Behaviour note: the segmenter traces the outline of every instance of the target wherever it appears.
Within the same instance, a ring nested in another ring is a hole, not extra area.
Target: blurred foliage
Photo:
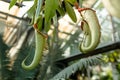
[[[1,34],[0,37],[0,80],[9,80],[7,79],[11,80],[13,79],[10,79],[12,75],[11,76],[12,72],[9,70],[10,66],[9,67],[10,62],[9,59],[6,55],[6,53],[9,48],[3,41],[2,38]]]
[[[108,69],[108,65],[111,64],[110,67],[114,63],[118,63],[115,65],[115,69],[119,72],[118,73],[114,75],[118,75],[120,80],[120,50],[117,50],[104,53],[104,55],[100,55],[100,57],[95,57],[95,56],[88,58],[83,59],[76,61],[71,62],[73,63],[67,64],[66,65],[64,64],[58,63],[57,65],[53,63],[57,60],[60,59],[61,59],[67,56],[67,57],[70,56],[81,53],[80,52],[79,49],[77,46],[79,45],[81,37],[80,38],[81,31],[78,27],[77,28],[75,23],[73,26],[78,29],[73,33],[71,33],[67,34],[69,38],[61,39],[59,38],[58,33],[58,24],[56,28],[54,25],[53,34],[53,35],[48,38],[48,52],[46,49],[43,55],[43,60],[42,60],[37,68],[33,70],[29,71],[25,71],[25,70],[21,68],[21,63],[24,58],[29,54],[28,60],[25,62],[29,65],[32,60],[34,55],[34,43],[29,44],[29,41],[26,40],[26,44],[24,44],[20,50],[14,63],[12,66],[9,66],[10,62],[11,63],[9,58],[6,55],[8,49],[9,52],[9,47],[3,43],[2,36],[0,36],[0,80],[50,80],[48,79],[54,80],[51,78],[60,78],[64,80],[73,80],[71,79],[71,75],[74,75],[76,71],[81,71],[80,74],[81,74],[80,77],[84,77],[83,76],[88,78],[88,74],[87,73],[89,72],[90,77],[92,78],[91,80],[100,80],[114,80],[113,77],[113,72],[112,70]],[[101,2],[98,2],[101,0],[97,0],[96,3],[94,3],[93,9],[95,9],[100,22],[101,28],[102,37],[101,38],[101,42],[99,46],[97,47],[103,46],[108,43],[119,41],[120,35],[120,19],[113,17],[111,18]],[[33,15],[35,12],[36,4],[29,9],[28,13],[31,13],[27,15],[32,18],[34,17]],[[62,10],[66,10],[62,3],[62,5],[60,6],[59,6]],[[91,67],[89,71],[84,71],[83,68],[88,69],[88,67]],[[103,69],[100,69],[104,67],[107,67],[108,71],[104,71]],[[94,71],[95,68],[93,67],[97,67],[94,65],[96,65],[100,67]],[[57,16],[60,15],[60,11],[57,15]],[[105,62],[103,63],[101,65],[101,62]],[[61,12],[62,13],[65,13],[63,12],[65,11]],[[65,15],[66,14],[64,14],[61,16]],[[67,68],[64,67],[68,66]],[[86,0],[85,0],[83,1],[88,1]],[[110,68],[112,69],[114,67]],[[96,71],[99,70],[98,72]],[[81,1],[83,0],[79,0]]]
[[[31,53],[34,53],[34,47],[28,46],[23,46],[18,54],[18,56],[16,60],[15,61],[13,66],[9,66],[12,64],[10,64],[11,62],[9,58],[7,57],[6,52],[9,48],[8,48],[7,44],[6,46],[2,39],[2,36],[0,36],[0,72],[1,76],[0,74],[0,80],[22,80],[20,79],[25,80],[34,80],[35,79],[35,75],[38,71],[38,69],[32,70],[33,71],[28,71],[24,70],[21,66],[21,63],[23,60],[28,54],[29,53],[30,54],[28,59],[30,59],[26,61],[26,63],[30,63],[32,58],[34,54]]]

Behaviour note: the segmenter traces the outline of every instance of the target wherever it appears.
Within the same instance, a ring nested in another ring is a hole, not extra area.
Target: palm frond
[[[65,41],[65,45],[61,48],[63,51],[67,51],[66,50],[69,46],[70,50],[70,53],[73,53],[70,55],[77,53],[78,53],[78,48],[75,47],[79,45],[79,41],[78,38],[81,32],[79,29],[77,30],[76,30],[74,34],[71,34],[69,39]]]
[[[77,71],[78,70],[82,70],[80,69],[87,68],[89,66],[100,64],[101,62],[100,57],[102,56],[93,56],[91,57],[85,58],[80,60],[66,68],[52,78],[51,80],[55,80],[59,79],[57,80],[64,78],[65,78],[65,79],[70,77],[70,75],[71,75]]]
[[[10,60],[9,59],[6,55],[6,50],[10,49],[9,48],[4,42],[2,39],[2,36],[0,34],[0,80],[5,80],[10,79],[11,75],[10,77],[11,73],[10,69],[9,71],[10,66],[7,66],[10,64]]]

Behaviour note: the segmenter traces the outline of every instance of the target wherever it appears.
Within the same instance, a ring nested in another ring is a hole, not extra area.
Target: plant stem
[[[53,19],[55,29],[54,32],[54,40],[56,45],[58,45],[59,38],[58,37],[58,32],[59,32],[58,28],[58,24],[57,15],[55,15]]]

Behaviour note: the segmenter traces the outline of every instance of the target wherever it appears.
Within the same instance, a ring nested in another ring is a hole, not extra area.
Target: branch
[[[20,20],[29,21],[25,18],[23,18],[12,15],[5,12],[0,11],[0,14],[2,14],[15,18]]]
[[[74,55],[64,59],[60,59],[54,62],[57,63],[65,63],[66,64],[72,61],[84,58],[96,55],[101,54],[103,54],[105,52],[112,51],[110,50],[120,49],[120,40],[119,42],[113,43],[110,44],[96,49],[96,50],[86,53],[87,54],[80,53],[76,55]]]

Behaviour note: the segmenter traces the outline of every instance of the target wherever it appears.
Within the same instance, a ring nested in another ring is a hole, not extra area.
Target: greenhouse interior
[[[120,0],[0,0],[0,80],[120,80]]]

